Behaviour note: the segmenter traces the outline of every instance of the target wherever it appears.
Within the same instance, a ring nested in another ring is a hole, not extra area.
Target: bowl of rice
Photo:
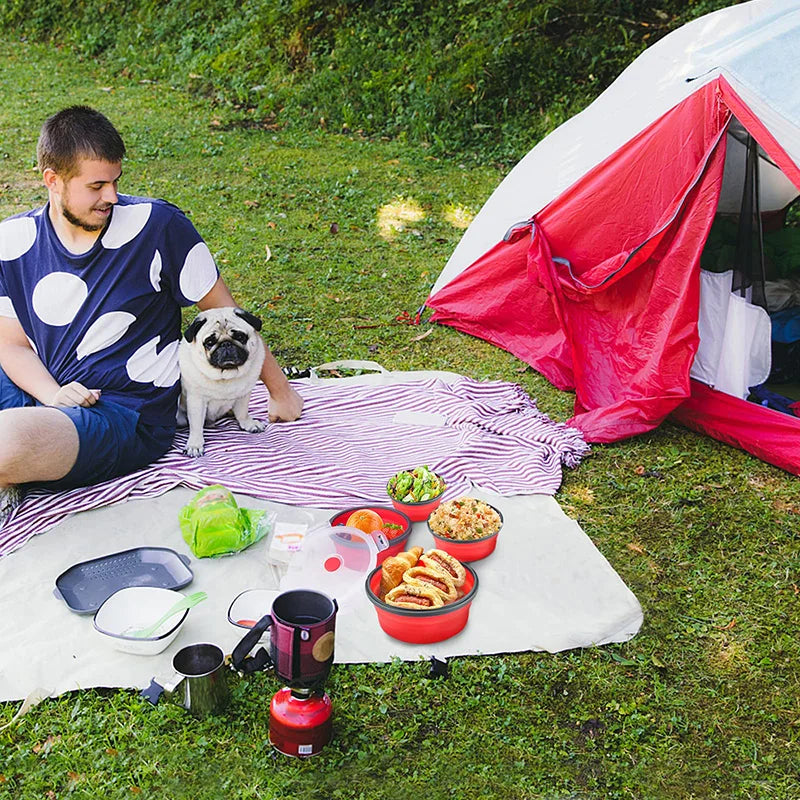
[[[501,512],[484,501],[470,497],[464,496],[442,503],[428,518],[428,527],[436,543],[436,547],[445,551],[463,563],[478,560],[484,558],[494,551],[504,521]]]

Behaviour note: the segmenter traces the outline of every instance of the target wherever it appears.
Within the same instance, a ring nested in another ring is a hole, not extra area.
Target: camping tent
[[[545,137],[513,168],[474,219],[437,280],[425,305],[434,310],[433,319],[494,343],[532,365],[559,388],[576,391],[575,414],[571,421],[590,441],[609,442],[650,430],[670,414],[685,425],[744,449],[791,472],[800,473],[800,419],[758,405],[691,376],[698,348],[701,293],[700,257],[716,213],[741,209],[747,162],[743,131],[758,143],[760,215],[786,208],[800,193],[800,79],[796,67],[800,44],[800,10],[797,0],[754,0],[701,17],[666,36],[641,54],[590,106]],[[762,310],[737,295],[743,328],[718,335],[709,359],[718,359],[723,337],[745,350],[763,330]],[[694,369],[703,377],[701,358]]]

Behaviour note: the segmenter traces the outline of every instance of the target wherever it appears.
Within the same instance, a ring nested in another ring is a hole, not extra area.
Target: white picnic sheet
[[[138,500],[75,514],[0,561],[0,701],[20,700],[40,690],[44,696],[93,687],[146,687],[154,676],[160,682],[172,677],[171,657],[182,647],[193,642],[214,642],[229,654],[244,632],[227,621],[229,604],[244,589],[277,587],[268,563],[265,539],[233,557],[195,560],[180,534],[177,512],[196,492],[177,488],[158,498]],[[631,639],[642,623],[641,605],[577,523],[566,516],[554,498],[544,495],[502,497],[476,489],[469,493],[490,502],[502,511],[505,522],[494,554],[473,564],[480,581],[466,628],[448,641],[430,645],[410,645],[392,639],[380,629],[374,609],[360,587],[341,602],[336,628],[335,661],[339,663],[384,662],[392,660],[542,650],[553,652]],[[163,546],[189,556],[194,579],[183,593],[206,590],[209,599],[192,609],[177,638],[163,653],[153,656],[130,655],[113,650],[93,628],[92,616],[74,613],[53,592],[57,576],[79,562],[140,546]],[[241,507],[273,509],[281,517],[296,518],[296,509],[237,494]],[[425,523],[415,523],[409,546],[433,544]],[[308,509],[320,523],[330,518],[331,510]]]

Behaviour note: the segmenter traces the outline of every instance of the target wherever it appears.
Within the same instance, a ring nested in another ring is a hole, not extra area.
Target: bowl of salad
[[[427,465],[422,465],[406,471],[401,471],[392,476],[387,484],[387,493],[395,509],[405,514],[413,521],[424,521],[439,505],[447,485],[443,478],[429,469]]]

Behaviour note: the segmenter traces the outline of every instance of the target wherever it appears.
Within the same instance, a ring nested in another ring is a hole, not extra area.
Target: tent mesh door
[[[750,301],[768,311],[765,289],[766,278],[763,251],[763,238],[759,191],[759,146],[753,137],[748,134],[747,143],[745,178],[738,227],[736,247],[733,268],[732,292],[738,292],[743,298],[749,288],[751,291]]]

